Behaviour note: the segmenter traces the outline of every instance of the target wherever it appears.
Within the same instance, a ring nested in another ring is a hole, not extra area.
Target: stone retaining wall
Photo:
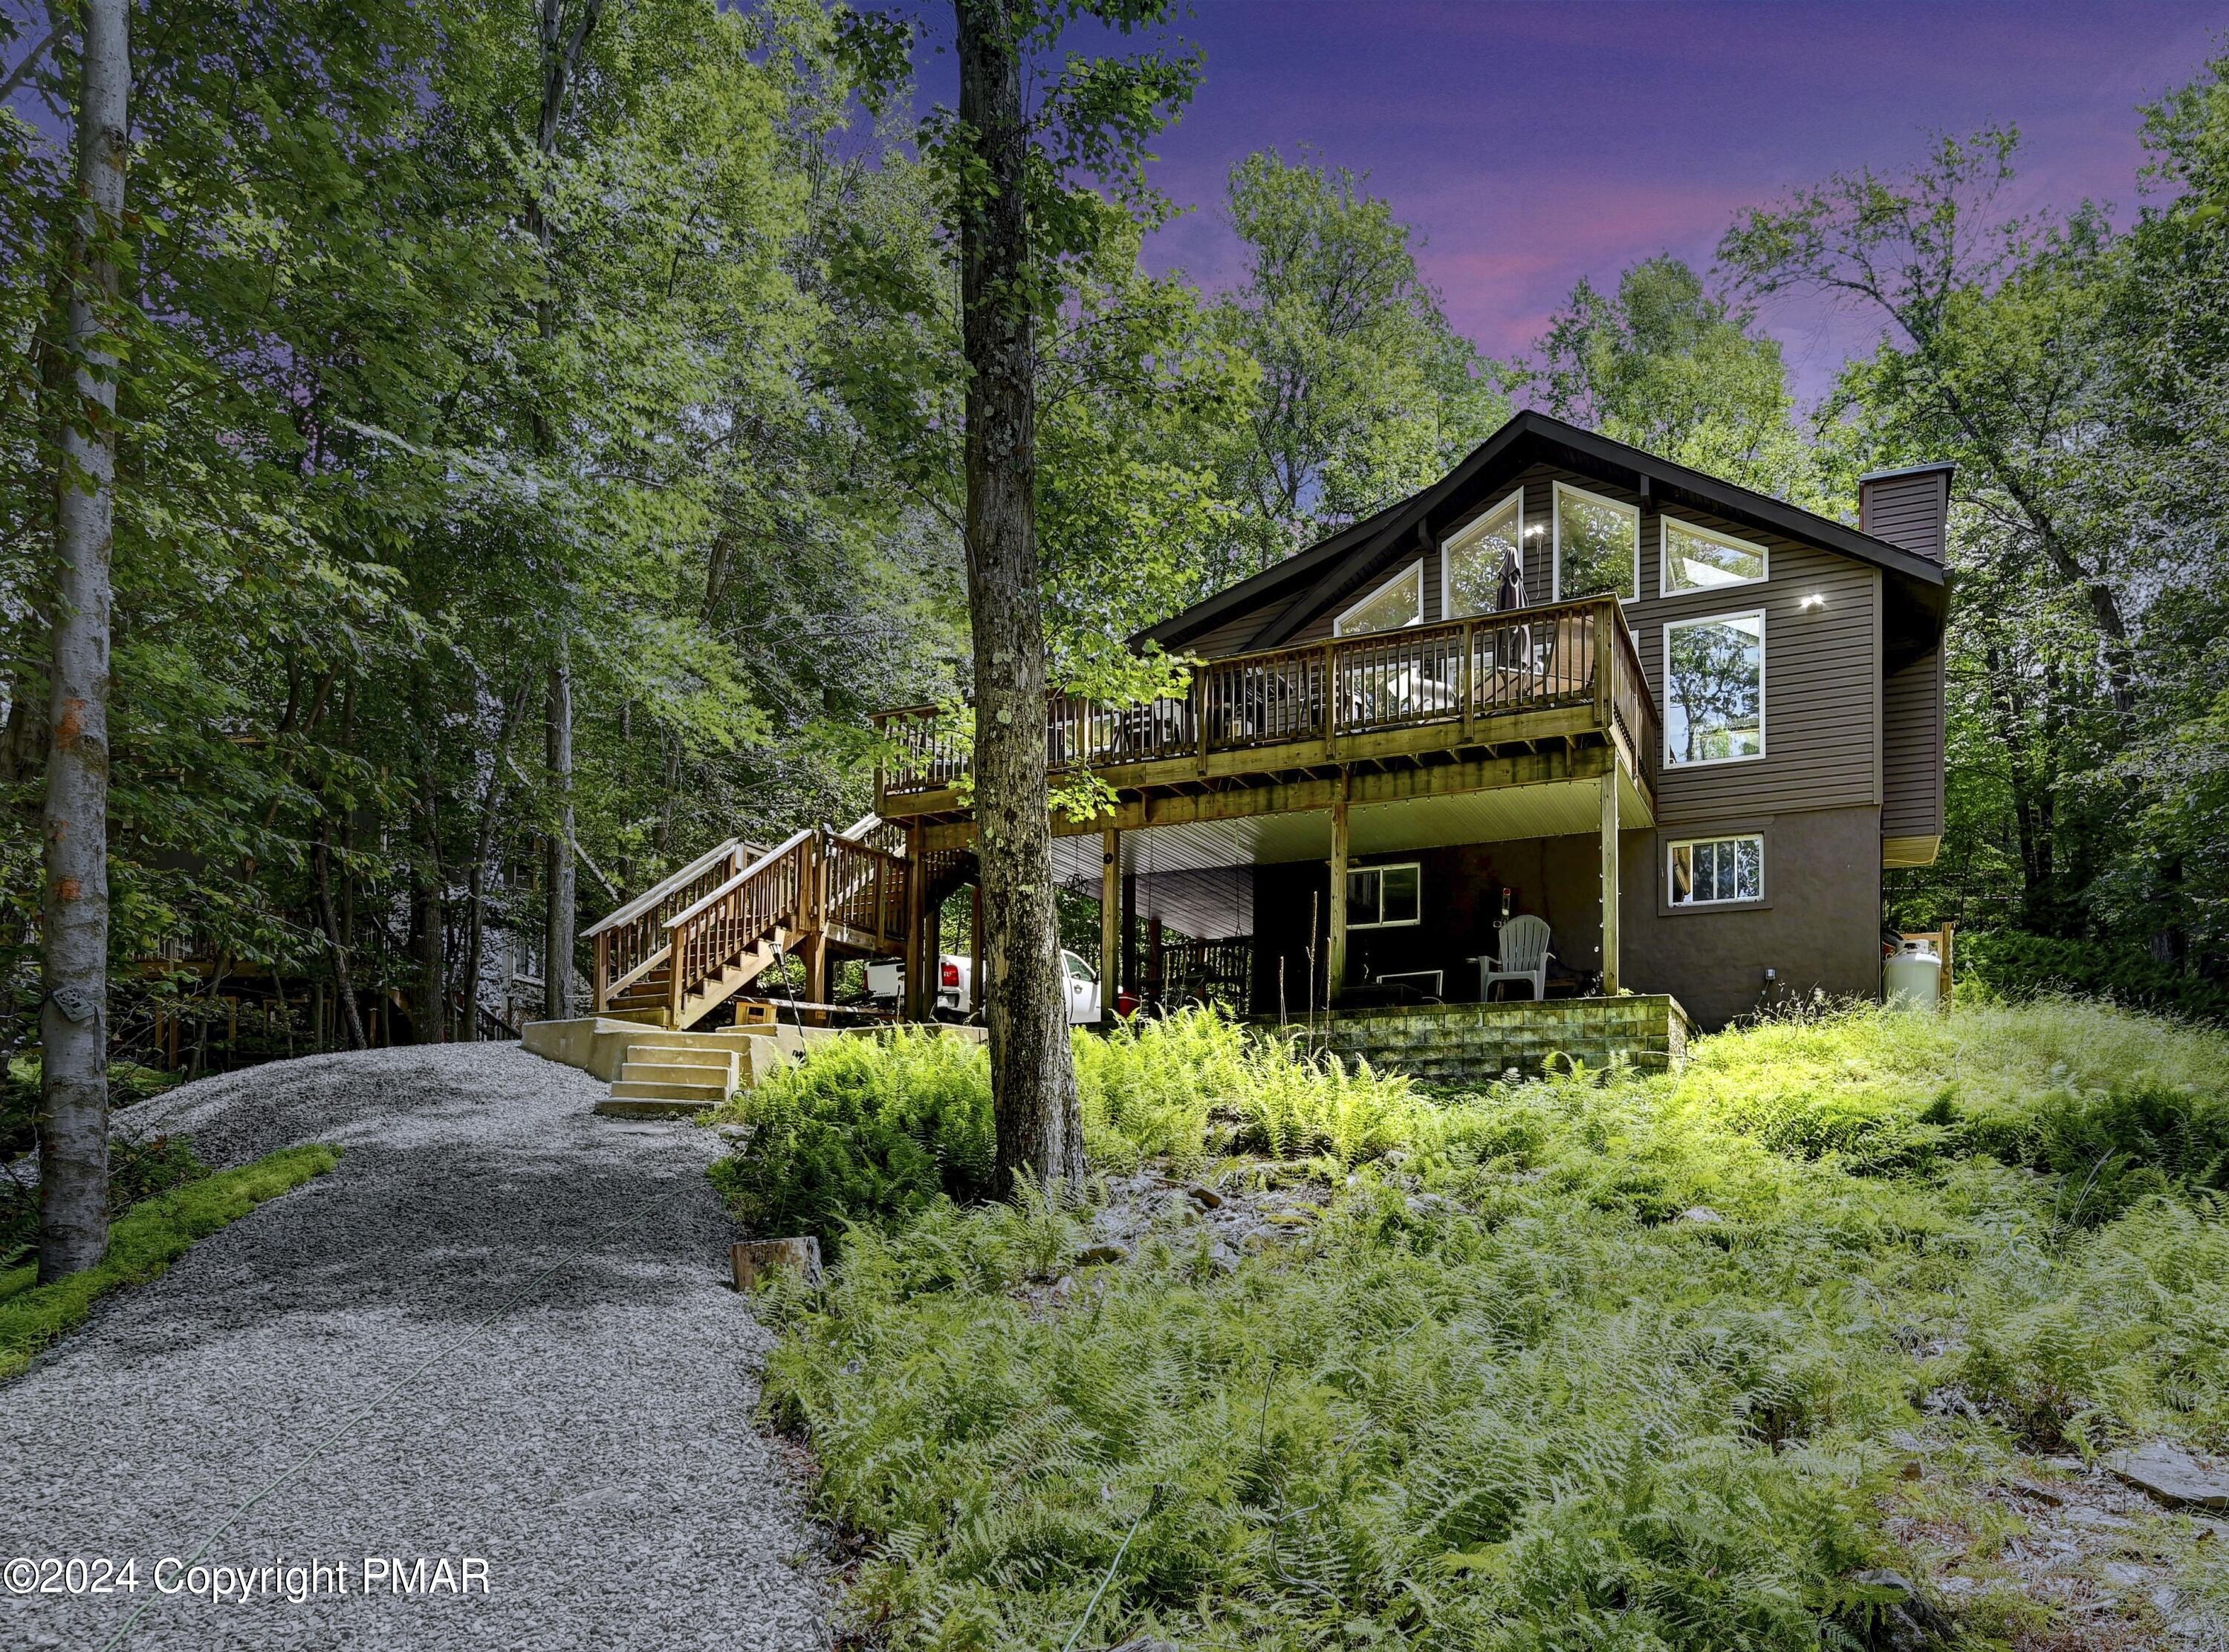
[[[1513,1067],[1529,1078],[1575,1060],[1597,1070],[1619,1063],[1649,1071],[1676,1071],[1684,1065],[1693,1024],[1681,1006],[1667,994],[1387,1008],[1343,1014],[1317,1022],[1312,1032],[1325,1047],[1345,1056],[1363,1056],[1373,1066],[1399,1072],[1427,1083],[1463,1084],[1491,1081]],[[1289,1024],[1280,1030],[1298,1034],[1312,1029]]]

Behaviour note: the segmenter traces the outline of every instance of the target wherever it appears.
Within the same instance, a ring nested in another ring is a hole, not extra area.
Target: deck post
[[[985,1010],[983,973],[984,957],[982,886],[979,872],[978,878],[971,886],[970,925],[970,1002],[964,1007],[969,1015],[980,1018]]]
[[[918,1021],[925,1019],[923,985],[935,964],[924,959],[922,942],[924,923],[927,869],[922,852],[922,829],[919,821],[908,823],[904,962],[899,1015],[902,1021]]]
[[[1602,935],[1602,993],[1614,996],[1620,991],[1620,914],[1619,766],[1612,747],[1612,761],[1599,781],[1600,801]]]
[[[1134,871],[1124,874],[1121,882],[1120,959],[1121,984],[1125,990],[1135,992],[1139,983],[1139,975],[1136,931],[1138,876]]]
[[[799,948],[804,955],[806,1002],[817,1005],[828,1002],[827,940],[825,932],[802,938]],[[816,1024],[827,1025],[825,1011],[814,1011]]]
[[[598,932],[594,938],[594,964],[593,1013],[601,1015],[609,1006],[610,955],[611,931],[606,930]],[[471,984],[476,993],[477,983]]]
[[[1104,829],[1102,842],[1102,919],[1100,981],[1102,991],[1101,1025],[1112,1028],[1119,1018],[1118,1003],[1121,957],[1122,907],[1120,863],[1120,831],[1111,827]]]
[[[1347,928],[1347,893],[1349,846],[1348,806],[1344,800],[1334,804],[1332,812],[1332,839],[1329,868],[1329,911],[1325,995],[1326,1009],[1335,1008],[1342,990],[1346,968]]]

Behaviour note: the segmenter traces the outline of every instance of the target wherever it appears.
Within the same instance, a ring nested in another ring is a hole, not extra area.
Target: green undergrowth
[[[2229,1040],[2107,1008],[2052,1002],[1968,1008],[1945,1019],[1853,1010],[1705,1039],[1681,1078],[1582,1073],[1450,1097],[1262,1047],[1204,1018],[1079,1049],[1089,1136],[1102,1166],[1154,1162],[1241,1186],[1234,1156],[1315,1156],[1322,1205],[1313,1223],[1228,1266],[1197,1226],[1173,1217],[1120,1264],[1085,1265],[1089,1212],[1047,1202],[954,1204],[954,1187],[908,1170],[904,1207],[851,1205],[842,1258],[823,1291],[777,1284],[762,1305],[783,1335],[767,1373],[769,1406],[813,1444],[821,1514],[864,1544],[845,1606],[851,1630],[893,1648],[1110,1647],[1147,1635],[1186,1647],[1773,1649],[1876,1644],[1874,1567],[1916,1568],[1885,1534],[1910,1431],[1953,1437],[1969,1452],[2091,1451],[2153,1434],[2229,1449],[2229,1247],[2219,1156]],[[776,1106],[820,1118],[843,1085],[886,1144],[903,1135],[941,1179],[948,1141],[987,1161],[987,1114],[972,1100],[980,1053],[903,1037],[805,1063],[775,1095]]]
[[[987,1054],[981,1044],[903,1027],[880,1036],[837,1040],[736,1098],[716,1117],[754,1125],[750,1149],[718,1165],[714,1177],[745,1223],[761,1233],[813,1233],[835,1245],[850,1222],[905,1220],[946,1197],[966,1204],[990,1192],[995,1153]],[[1445,1114],[1401,1078],[1307,1057],[1289,1042],[1252,1039],[1209,1011],[1192,1011],[1164,1021],[1135,1023],[1106,1038],[1079,1033],[1074,1045],[1086,1144],[1095,1167],[1127,1171],[1150,1161],[1188,1170],[1222,1155],[1320,1156],[1347,1165],[1434,1135]]]
[[[202,1176],[133,1205],[112,1223],[108,1249],[98,1265],[51,1284],[38,1284],[35,1262],[0,1272],[0,1379],[21,1371],[41,1349],[81,1322],[100,1297],[158,1277],[194,1244],[225,1226],[260,1204],[334,1168],[341,1149],[311,1143],[279,1151],[251,1164]]]

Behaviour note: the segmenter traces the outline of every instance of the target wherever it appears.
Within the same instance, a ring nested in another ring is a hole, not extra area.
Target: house
[[[1198,662],[1185,698],[1114,708],[1057,695],[1048,707],[1048,756],[1057,770],[1091,772],[1120,799],[1096,821],[1055,820],[1057,871],[1105,899],[1104,975],[1134,997],[1171,996],[1179,983],[1211,978],[1238,1008],[1289,1020],[1328,1010],[1474,1002],[1507,919],[1545,919],[1552,1003],[1668,1000],[1671,1017],[1711,1028],[1778,999],[1879,994],[1884,868],[1930,862],[1943,832],[1944,542],[1950,467],[1937,464],[1864,478],[1856,528],[1535,413],[1519,413],[1435,484],[1162,622],[1134,638]],[[878,717],[895,757],[877,778],[877,809],[890,845],[916,868],[967,856],[965,749],[928,708]],[[936,957],[932,938],[914,934],[913,956]]]

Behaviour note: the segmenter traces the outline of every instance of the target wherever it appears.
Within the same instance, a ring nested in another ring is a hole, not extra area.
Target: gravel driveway
[[[0,1645],[103,1648],[144,1608],[124,1644],[132,1648],[819,1648],[826,1645],[825,1572],[793,1462],[753,1428],[756,1368],[770,1340],[724,1281],[730,1226],[702,1170],[721,1143],[710,1130],[592,1117],[601,1085],[505,1044],[309,1057],[195,1084],[119,1117],[119,1125],[186,1131],[211,1164],[229,1165],[296,1142],[331,1141],[346,1149],[337,1169],[204,1240],[159,1281],[123,1296],[0,1394],[0,1556],[137,1559],[136,1594],[0,1596]],[[311,1598],[214,1601],[157,1589],[157,1562],[187,1559],[259,1492],[299,1469],[208,1546],[205,1566],[299,1566]],[[440,1559],[466,1592],[395,1591],[417,1580],[439,1591]]]

